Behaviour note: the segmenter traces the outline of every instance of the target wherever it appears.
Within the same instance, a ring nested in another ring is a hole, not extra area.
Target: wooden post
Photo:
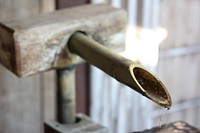
[[[87,5],[70,8],[65,9],[46,14],[42,14],[34,16],[30,18],[26,18],[17,21],[4,23],[0,23],[0,62],[7,68],[18,76],[20,77],[34,74],[49,70],[49,69],[62,68],[73,65],[84,61],[76,56],[72,56],[66,46],[70,36],[75,32],[80,30],[86,32],[90,36],[96,40],[110,48],[120,51],[124,49],[125,36],[126,20],[127,16],[125,11],[121,9],[116,9],[111,7],[107,5],[94,5],[90,4],[92,5]]]
[[[84,61],[78,56],[70,53],[67,46],[66,46],[69,39],[72,34],[77,31],[84,31],[92,38],[101,43],[109,48],[115,49],[118,52],[124,50],[125,32],[127,16],[124,10],[111,7],[107,5],[93,5],[91,4],[53,12],[51,13],[38,15],[11,22],[0,23],[0,63],[19,77],[40,73],[52,69],[59,69],[74,65]],[[52,131],[58,132],[77,133],[87,132],[96,133],[108,133],[108,130],[92,121],[87,117],[82,115],[77,118],[81,120],[76,122],[75,111],[75,93],[74,70],[66,70],[62,69],[57,71],[58,79],[58,85],[57,98],[58,108],[57,112],[58,120],[57,124],[60,128],[47,122],[45,127],[52,127]]]

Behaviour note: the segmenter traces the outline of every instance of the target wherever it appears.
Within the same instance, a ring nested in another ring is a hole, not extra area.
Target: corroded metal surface
[[[76,118],[76,99],[75,94],[76,96],[75,77],[75,69],[73,65],[72,67],[68,67],[64,69],[61,69],[57,70],[57,114],[58,122],[65,124],[71,124],[75,122]]]
[[[185,122],[176,122],[172,123],[163,125],[160,127],[155,127],[151,129],[139,132],[132,132],[135,133],[200,133],[200,130],[192,126]]]

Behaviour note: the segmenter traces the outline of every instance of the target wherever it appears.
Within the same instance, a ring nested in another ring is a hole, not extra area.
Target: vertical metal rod
[[[63,124],[71,124],[75,122],[76,120],[76,99],[75,94],[76,96],[75,81],[75,70],[74,66],[73,66],[62,69],[57,70],[57,116],[58,122],[62,123]]]

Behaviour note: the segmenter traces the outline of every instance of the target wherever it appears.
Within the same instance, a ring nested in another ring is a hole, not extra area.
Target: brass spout
[[[154,75],[139,64],[136,63],[117,54],[100,44],[81,32],[75,32],[71,37],[68,43],[68,47],[70,51],[71,52],[77,54],[90,63],[94,65],[100,69],[120,82],[130,87],[144,96],[148,98],[158,104],[166,108],[170,108],[170,107],[172,103],[171,98],[167,90],[161,81]]]

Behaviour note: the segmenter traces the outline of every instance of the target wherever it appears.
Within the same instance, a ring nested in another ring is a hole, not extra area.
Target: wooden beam
[[[110,48],[114,49],[118,51],[124,49],[125,34],[126,16],[127,18],[125,10],[117,9],[113,8],[106,5],[86,5],[72,8],[71,8],[46,14],[38,15],[34,17],[21,19],[22,20],[1,24],[0,25],[0,62],[10,70],[20,77],[29,75],[56,68],[61,68],[77,63],[82,62],[80,58],[70,53],[67,48],[66,45],[70,36],[76,31],[80,30],[85,32],[91,37],[102,44]]]
[[[77,119],[76,123],[72,124],[62,124],[55,121],[49,121],[44,124],[44,133],[84,133],[88,132],[93,133],[108,133],[109,131],[108,129],[102,126],[97,123],[93,122],[90,118],[82,114],[77,114]]]

